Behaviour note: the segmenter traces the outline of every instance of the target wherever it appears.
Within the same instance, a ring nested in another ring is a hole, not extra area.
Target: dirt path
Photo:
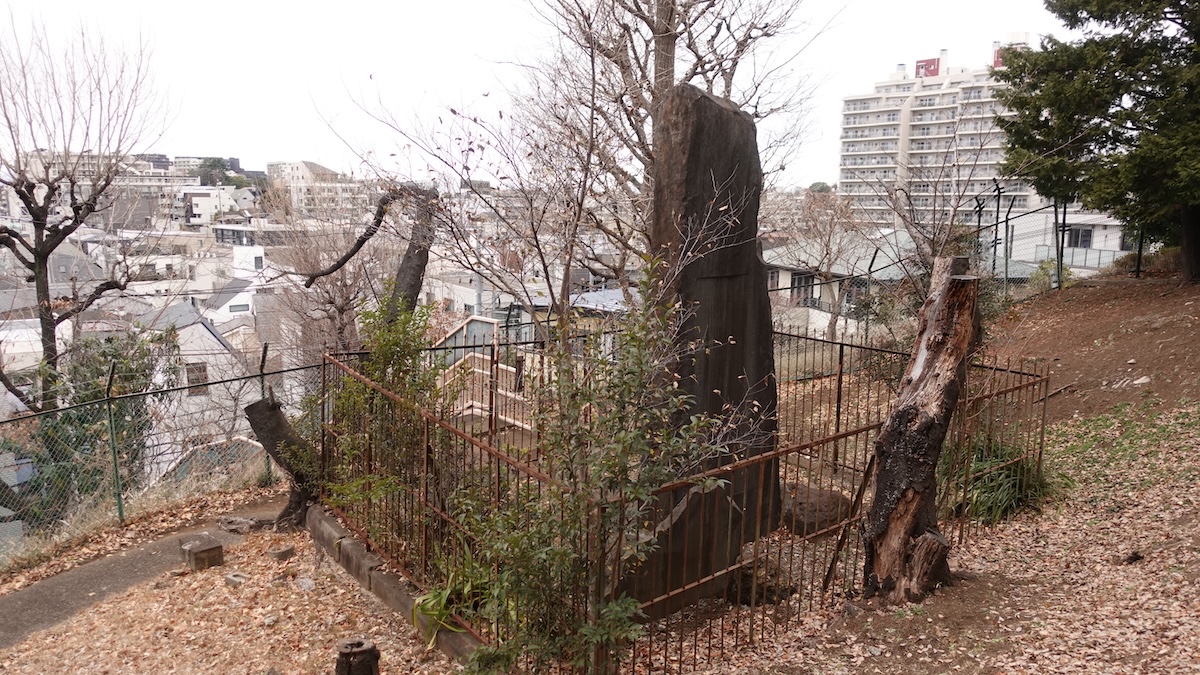
[[[143,545],[122,550],[67,570],[21,589],[0,596],[0,651],[18,643],[30,634],[57,624],[133,586],[150,580],[180,566],[179,537],[187,532],[208,531],[226,547],[242,543],[244,537],[220,530],[214,517],[203,522],[160,537]],[[237,509],[229,514],[249,518],[273,518],[286,502],[286,497],[280,496],[275,499]]]

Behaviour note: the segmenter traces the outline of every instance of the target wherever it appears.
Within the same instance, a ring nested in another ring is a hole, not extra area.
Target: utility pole
[[[993,178],[993,180],[996,204],[992,251],[992,276],[995,277],[996,267],[996,257],[1000,242],[1000,234],[999,230],[1000,220],[1001,198],[1005,190],[999,183],[998,179]]]

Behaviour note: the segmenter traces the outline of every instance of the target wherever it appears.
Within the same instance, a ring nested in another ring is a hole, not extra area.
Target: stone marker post
[[[676,339],[681,346],[702,344],[676,364],[681,386],[695,398],[690,414],[705,413],[725,418],[737,426],[737,438],[725,455],[710,462],[706,470],[775,449],[776,405],[771,317],[765,268],[757,241],[757,220],[762,180],[753,119],[728,100],[717,98],[687,84],[669,91],[661,111],[660,137],[656,137],[654,213],[650,236],[652,250],[674,274],[669,275],[666,301],[678,300],[688,315]],[[681,487],[661,497],[654,510],[659,527],[658,547],[633,573],[628,591],[643,602],[693,584],[688,591],[671,595],[650,608],[651,617],[661,616],[703,597],[722,594],[734,575],[716,574],[736,561],[743,545],[776,528],[780,506],[778,462],[773,460],[732,471],[725,486],[705,491],[697,486]]]

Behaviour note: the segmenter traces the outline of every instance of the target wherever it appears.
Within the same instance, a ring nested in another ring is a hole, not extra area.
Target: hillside
[[[987,349],[1002,358],[1033,358],[1050,364],[1052,394],[1048,408],[1049,422],[1104,413],[1120,403],[1148,403],[1155,407],[1172,408],[1182,400],[1200,401],[1200,285],[1180,286],[1177,281],[1113,279],[1084,282],[1060,292],[1049,292],[1017,305],[990,332]]]

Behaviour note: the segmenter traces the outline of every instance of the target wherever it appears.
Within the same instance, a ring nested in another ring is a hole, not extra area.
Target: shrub
[[[974,442],[969,449],[969,462],[965,468],[961,450],[943,452],[939,467],[939,481],[943,485],[951,507],[944,510],[943,516],[965,515],[970,519],[989,525],[997,524],[1026,509],[1038,509],[1044,503],[1069,487],[1069,480],[1064,476],[1048,476],[1039,468],[1036,456],[1023,456],[1023,450],[991,439]],[[963,482],[969,480],[964,497]]]

